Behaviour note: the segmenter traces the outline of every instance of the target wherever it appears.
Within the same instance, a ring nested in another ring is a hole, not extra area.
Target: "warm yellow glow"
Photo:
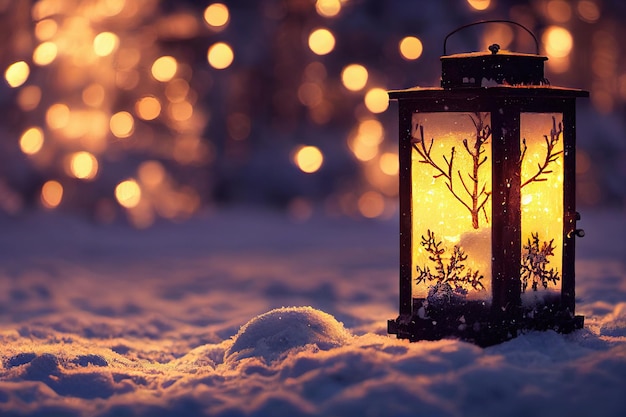
[[[60,103],[56,103],[51,105],[46,112],[46,122],[48,126],[52,129],[60,129],[64,127],[68,124],[70,116],[70,110],[68,106],[64,104]]]
[[[387,110],[389,103],[388,94],[384,89],[380,88],[371,88],[366,94],[364,100],[367,109],[373,113],[381,113]]]
[[[161,163],[157,161],[145,161],[139,166],[138,171],[138,177],[142,184],[149,188],[149,189],[158,187],[160,185],[164,182],[166,175],[165,169]]]
[[[134,129],[134,119],[130,113],[123,111],[115,114],[111,117],[110,122],[110,129],[114,136],[120,138],[124,138],[128,137],[133,133]]]
[[[487,288],[483,291],[470,290],[469,298],[486,299],[490,298],[491,264],[491,201],[487,194],[476,195],[476,211],[477,229],[473,224],[473,215],[455,196],[448,187],[449,180],[429,163],[421,163],[424,159],[414,148],[411,154],[412,184],[411,201],[413,216],[413,265],[412,270],[416,272],[416,266],[434,268],[425,247],[420,243],[430,229],[445,251],[443,257],[447,260],[457,244],[461,246],[468,258],[465,263],[466,269],[477,270],[484,276],[482,283]],[[473,207],[473,198],[469,196],[461,182],[460,176],[471,191],[473,188],[472,176],[474,171],[474,158],[464,149],[463,140],[468,139],[470,149],[474,149],[473,145],[476,140],[476,128],[474,123],[483,120],[484,125],[490,125],[489,113],[482,113],[479,120],[473,113],[458,113],[414,113],[411,123],[414,129],[412,133],[418,149],[422,149],[422,136],[419,128],[423,127],[424,144],[435,164],[447,172],[446,160],[451,161],[452,148],[455,148],[452,175],[452,189],[469,207]],[[486,162],[477,168],[478,192],[484,188],[487,193],[492,191],[491,170],[491,137],[481,148],[483,152],[481,156],[486,158]],[[418,284],[415,281],[412,294],[416,297],[425,297],[432,282]],[[484,202],[484,210],[477,208]]]
[[[96,175],[98,171],[98,162],[94,155],[85,151],[77,152],[71,155],[70,159],[69,168],[70,174],[76,178],[86,180],[93,179]]]
[[[41,41],[45,41],[50,39],[57,33],[58,27],[57,23],[52,19],[45,19],[38,22],[35,26],[35,37]]]
[[[394,153],[383,153],[380,158],[379,163],[380,168],[383,173],[390,176],[394,176],[398,175],[399,169],[399,164],[398,155]]]
[[[475,10],[482,11],[488,9],[491,3],[491,0],[467,0],[468,4]]]
[[[57,181],[53,180],[49,180],[42,186],[41,193],[41,201],[43,206],[49,209],[56,208],[61,203],[63,195],[63,188],[61,184]]]
[[[104,87],[100,84],[93,83],[89,85],[83,90],[82,95],[82,99],[85,104],[92,107],[98,107],[102,105],[104,101],[105,97],[105,91]]]
[[[210,5],[205,9],[204,14],[204,19],[206,23],[210,26],[215,28],[219,28],[224,26],[228,23],[229,19],[229,11],[226,5],[219,3],[215,3]]]
[[[326,17],[334,17],[338,15],[341,10],[341,4],[340,0],[317,0],[315,5],[317,13],[321,16]]]
[[[26,62],[22,61],[19,61],[12,64],[6,69],[5,74],[5,78],[10,87],[16,88],[20,86],[25,83],[28,78],[30,74],[30,68]]]
[[[176,74],[178,67],[177,61],[174,57],[170,56],[163,56],[154,61],[151,70],[153,76],[157,81],[164,82],[170,81]]]
[[[297,165],[299,169],[306,173],[313,173],[319,170],[322,165],[323,161],[323,155],[317,147],[313,146],[303,146],[298,149],[295,154],[294,159],[295,164]]]
[[[595,1],[589,0],[580,0],[577,4],[577,11],[580,17],[585,21],[589,23],[595,23],[600,17],[600,11],[598,6]]]
[[[134,179],[130,179],[122,182],[117,185],[115,189],[115,196],[119,204],[124,207],[128,209],[132,208],[137,206],[141,200],[142,192],[141,194],[141,189],[138,184]]]
[[[400,41],[399,45],[399,49],[402,57],[408,60],[416,60],[422,55],[423,49],[422,41],[418,38],[413,36],[407,36]]]
[[[496,39],[499,46],[500,44],[501,49],[507,49],[513,40],[515,35],[510,25],[504,24],[492,24],[485,27],[481,40],[482,44],[482,50],[487,51],[489,46],[493,44]]]
[[[234,54],[232,48],[227,44],[222,42],[218,42],[210,47],[207,54],[207,59],[209,63],[213,68],[218,69],[224,69],[230,66],[234,59]]]
[[[343,68],[341,75],[343,85],[349,90],[354,91],[358,91],[364,88],[367,82],[368,78],[368,73],[367,69],[363,66],[359,64],[351,64]]]
[[[556,155],[556,160],[548,165],[543,174],[538,178],[546,181],[533,181],[522,187],[521,192],[522,228],[521,232],[523,245],[527,244],[533,233],[538,233],[541,242],[548,242],[552,240],[555,247],[554,256],[550,257],[548,269],[554,268],[561,271],[563,238],[563,154]],[[524,154],[521,169],[521,179],[522,185],[538,173],[539,166],[545,163],[548,147],[545,136],[550,137],[550,133],[553,128],[553,118],[554,116],[558,133],[558,125],[562,120],[562,114],[556,113],[522,113],[520,121],[520,136],[525,139],[527,148]],[[556,154],[563,151],[563,138],[561,133],[552,152]],[[550,284],[549,289],[560,289],[560,281],[556,285]]]
[[[52,42],[44,42],[36,47],[33,53],[33,62],[38,65],[43,66],[48,65],[54,61],[57,56],[57,45]]]
[[[322,28],[318,28],[311,32],[308,39],[308,44],[311,51],[318,55],[325,55],[329,53],[334,49],[335,45],[335,38],[333,34],[328,29]]]
[[[547,54],[551,57],[561,58],[569,55],[573,46],[573,39],[571,33],[565,28],[557,26],[549,26],[543,34],[542,38]]]
[[[29,85],[31,86],[26,86],[20,89],[17,98],[17,103],[20,108],[25,111],[30,111],[35,109],[39,105],[41,98],[41,88],[35,85]]]
[[[364,217],[369,218],[375,218],[380,216],[384,213],[385,205],[384,197],[380,193],[373,191],[369,191],[361,195],[357,202],[358,210]]]
[[[43,131],[38,127],[31,127],[24,132],[21,136],[19,142],[20,148],[22,152],[28,155],[32,155],[37,153],[42,147],[44,142],[44,138]]]
[[[137,114],[141,119],[146,120],[152,120],[156,119],[159,115],[161,111],[161,105],[159,101],[156,97],[152,96],[146,96],[141,98],[136,102],[135,107]]]
[[[107,56],[114,52],[117,48],[119,44],[119,39],[117,35],[111,32],[100,32],[94,39],[93,43],[93,47],[95,54],[101,57]]]

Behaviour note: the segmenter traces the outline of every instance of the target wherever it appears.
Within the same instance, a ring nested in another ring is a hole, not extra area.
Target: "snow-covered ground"
[[[301,416],[626,416],[626,212],[617,210],[584,211],[580,225],[588,235],[577,242],[577,313],[585,315],[585,328],[567,336],[551,332],[532,332],[505,343],[484,349],[456,340],[410,343],[386,336],[386,320],[397,316],[397,221],[363,221],[316,218],[304,223],[294,223],[273,213],[232,209],[179,224],[161,224],[140,232],[119,225],[101,226],[55,214],[32,214],[0,221],[0,416]],[[271,310],[288,306],[313,307]]]

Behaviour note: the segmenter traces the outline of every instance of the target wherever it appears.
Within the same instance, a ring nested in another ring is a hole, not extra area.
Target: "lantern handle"
[[[481,24],[494,23],[504,23],[518,26],[527,32],[531,36],[535,43],[536,49],[536,55],[539,55],[539,43],[535,35],[526,27],[521,24],[514,21],[503,19],[495,19],[493,20],[483,20],[467,24],[459,27],[451,32],[444,38],[443,49],[443,55],[446,56],[447,54],[447,42],[450,37],[454,34],[460,31],[469,27]]]

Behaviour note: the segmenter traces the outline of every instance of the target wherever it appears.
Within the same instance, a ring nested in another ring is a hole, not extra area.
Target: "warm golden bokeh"
[[[78,179],[89,180],[94,179],[98,172],[98,162],[94,155],[85,151],[80,151],[71,155],[69,161],[69,174]]]
[[[56,43],[50,42],[44,42],[36,47],[33,53],[33,62],[40,66],[45,66],[50,64],[54,61],[57,56],[58,51]]]
[[[319,170],[323,163],[324,158],[322,153],[317,147],[313,146],[303,146],[298,148],[294,156],[294,161],[300,170],[306,173],[313,173]]]
[[[63,187],[58,181],[50,180],[45,182],[41,190],[41,201],[42,205],[46,208],[51,209],[55,208],[60,205],[63,197]]]
[[[335,45],[335,38],[331,31],[327,29],[323,28],[319,28],[312,31],[309,36],[308,41],[308,45],[312,52],[318,55],[326,55],[330,53],[334,49]]]
[[[213,68],[218,69],[224,69],[229,67],[232,63],[234,59],[234,54],[232,48],[227,44],[223,42],[219,42],[209,47],[207,54],[207,59],[209,63]]]
[[[366,94],[364,100],[367,109],[373,113],[381,113],[387,110],[389,103],[388,95],[386,90],[381,88],[376,87],[369,90]]]
[[[21,136],[19,142],[20,148],[22,152],[28,155],[33,155],[40,151],[43,145],[44,141],[44,135],[42,129],[38,127],[31,127],[24,132]]]
[[[481,11],[486,10],[490,7],[491,3],[491,0],[467,0],[467,2],[474,10]]]
[[[152,96],[144,96],[137,101],[135,105],[135,109],[137,114],[141,119],[146,120],[153,120],[157,118],[161,112],[161,105],[159,101],[156,97]]]
[[[119,43],[119,39],[117,35],[111,32],[100,32],[94,39],[93,43],[93,47],[95,54],[101,57],[107,56],[113,53],[118,47]]]
[[[317,12],[320,16],[327,17],[334,17],[338,15],[341,10],[342,5],[340,0],[317,0],[315,6]]]
[[[141,190],[137,182],[133,179],[128,179],[118,184],[115,189],[115,196],[119,204],[124,207],[128,209],[134,208],[140,203],[142,195]]]
[[[61,103],[56,103],[51,105],[46,112],[46,122],[48,126],[52,129],[60,129],[64,127],[68,124],[70,117],[70,111],[69,107],[65,104]]]
[[[342,83],[348,90],[353,91],[358,91],[363,89],[367,83],[368,77],[368,72],[366,68],[362,65],[358,64],[351,64],[343,68],[341,75]]]
[[[157,81],[164,82],[170,81],[176,74],[178,67],[177,61],[174,57],[170,56],[163,56],[155,60],[151,68],[151,72],[153,76]]]
[[[379,193],[375,191],[367,191],[359,197],[358,202],[358,209],[362,216],[368,218],[375,218],[380,216],[384,213],[385,207],[385,201],[383,196]]]
[[[37,108],[41,100],[42,93],[40,87],[35,85],[31,85],[21,88],[17,97],[17,103],[20,108],[24,111],[31,111]]]
[[[134,119],[131,114],[125,111],[116,113],[110,117],[110,129],[113,135],[119,138],[126,138],[132,135],[134,128]]]
[[[210,27],[217,28],[221,28],[225,26],[228,22],[230,18],[230,14],[227,6],[221,3],[215,3],[210,5],[205,9],[203,17],[205,21]]]
[[[404,59],[411,60],[415,60],[419,58],[422,54],[423,50],[423,46],[421,41],[419,38],[412,36],[407,36],[401,40],[399,44],[399,48],[401,55]]]
[[[26,62],[22,61],[19,61],[12,64],[6,69],[5,74],[5,78],[10,87],[15,88],[20,86],[25,83],[28,78],[30,74],[30,68]]]
[[[542,39],[546,52],[549,57],[559,58],[563,58],[569,55],[573,46],[573,38],[570,32],[565,28],[557,26],[550,26],[543,32]]]

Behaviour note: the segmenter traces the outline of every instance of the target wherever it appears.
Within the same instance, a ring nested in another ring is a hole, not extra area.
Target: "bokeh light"
[[[327,29],[323,28],[318,28],[311,32],[308,39],[308,44],[311,51],[318,55],[326,55],[333,51],[335,44],[335,38],[331,31]]]
[[[419,38],[412,36],[407,36],[402,39],[399,44],[399,48],[401,55],[404,59],[411,60],[415,60],[419,58],[422,54],[423,50],[423,46],[421,41]]]
[[[123,207],[129,209],[136,207],[140,203],[142,195],[140,186],[138,184],[134,179],[128,179],[118,184],[115,189],[115,197],[119,204]]]
[[[86,180],[90,180],[94,178],[98,172],[98,162],[94,155],[85,151],[81,151],[75,153],[70,156],[69,167],[69,173],[76,178]]]
[[[384,212],[385,208],[385,204],[384,197],[379,193],[375,191],[367,191],[360,196],[358,200],[358,209],[361,215],[367,218],[375,218],[381,216]]]
[[[341,10],[342,5],[340,0],[317,0],[315,6],[316,11],[320,16],[327,17],[334,17],[338,15]]]
[[[51,64],[55,59],[57,55],[58,50],[56,44],[52,42],[44,42],[36,47],[33,53],[33,62],[39,66],[43,66]]]
[[[300,170],[306,173],[313,173],[319,170],[323,163],[324,158],[322,153],[317,147],[313,146],[302,146],[296,150],[294,157],[294,161]]]
[[[102,32],[97,35],[94,39],[93,44],[94,51],[97,56],[103,57],[107,56],[114,52],[117,48],[119,44],[119,39],[117,35],[113,33],[109,32]]]
[[[573,38],[570,32],[565,28],[557,26],[550,26],[543,33],[542,39],[546,52],[550,57],[561,58],[568,56],[572,50],[573,44]]]
[[[156,97],[152,96],[146,96],[141,98],[136,102],[135,109],[137,114],[141,119],[146,120],[153,120],[157,118],[161,112],[161,105],[159,101]]]
[[[207,54],[207,59],[209,63],[213,68],[218,69],[224,69],[229,67],[232,63],[234,59],[234,54],[232,48],[227,44],[222,42],[218,42],[210,47]]]
[[[389,99],[386,90],[379,88],[371,88],[366,94],[364,100],[367,109],[373,113],[381,113],[387,110],[389,103]]]
[[[31,127],[24,132],[21,136],[19,142],[20,148],[22,152],[28,155],[33,155],[40,151],[43,145],[44,141],[44,135],[42,129],[38,127]]]
[[[58,181],[54,180],[48,180],[43,184],[41,191],[41,196],[40,196],[42,205],[46,208],[51,209],[55,208],[60,205],[63,197],[63,187]]]
[[[171,56],[163,56],[155,60],[151,68],[151,72],[153,76],[157,81],[164,82],[170,81],[176,74],[178,67],[177,62],[175,58]]]
[[[354,91],[358,91],[363,89],[367,83],[368,77],[368,73],[367,69],[363,66],[359,64],[351,64],[343,68],[341,75],[342,82],[345,87],[349,90]]]
[[[467,0],[467,2],[471,7],[473,9],[479,11],[483,11],[489,8],[491,4],[491,0]]]
[[[113,135],[119,138],[126,138],[132,135],[134,128],[134,120],[133,116],[129,113],[125,111],[121,111],[113,115],[110,120],[110,129]]]
[[[203,16],[205,21],[210,27],[217,28],[221,28],[225,26],[228,22],[230,18],[230,14],[227,6],[221,3],[215,3],[206,7]]]
[[[28,78],[30,74],[30,68],[26,62],[22,61],[19,61],[12,64],[6,69],[5,74],[5,78],[10,87],[16,88],[20,86],[25,83]]]

